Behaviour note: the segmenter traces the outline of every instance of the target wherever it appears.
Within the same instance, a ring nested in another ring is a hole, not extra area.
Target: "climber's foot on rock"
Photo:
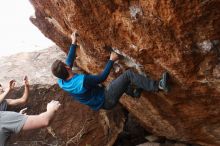
[[[169,78],[169,73],[168,72],[164,72],[160,81],[159,82],[159,89],[164,90],[162,91],[169,92],[170,91],[170,87],[168,82]]]

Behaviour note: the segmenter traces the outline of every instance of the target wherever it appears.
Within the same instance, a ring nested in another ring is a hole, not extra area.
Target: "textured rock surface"
[[[49,145],[58,146],[84,146],[89,145],[93,146],[113,145],[118,134],[122,131],[124,122],[123,118],[123,114],[119,108],[114,111],[108,112],[103,111],[99,112],[95,112],[90,110],[85,106],[71,100],[71,98],[68,94],[63,92],[57,85],[51,86],[35,85],[31,87],[30,99],[28,105],[27,104],[28,109],[27,114],[38,114],[46,110],[46,103],[52,100],[59,100],[62,104],[61,109],[57,113],[57,115],[49,127],[38,130],[29,131],[23,132],[18,135],[11,137],[11,138],[8,144],[10,146],[45,146]],[[12,98],[14,97],[20,96],[23,90],[21,88],[13,92],[8,96]],[[17,110],[21,109],[23,107],[17,107]]]
[[[167,138],[205,145],[220,145],[220,100],[219,96],[220,90],[219,44],[220,36],[220,0],[180,0],[176,1],[170,0],[163,0],[159,1],[151,0],[104,0],[100,1],[90,0],[83,1],[77,0],[69,1],[71,0],[30,0],[36,11],[35,16],[30,19],[42,32],[46,36],[52,40],[67,53],[70,42],[69,36],[74,28],[78,29],[80,36],[80,50],[77,51],[79,57],[76,64],[81,67],[87,72],[94,73],[101,71],[110,53],[102,48],[107,45],[113,46],[125,55],[130,57],[120,62],[119,66],[125,68],[129,65],[150,75],[155,79],[158,79],[164,70],[168,70],[172,77],[172,90],[169,94],[159,93],[155,94],[149,93],[145,93],[138,101],[125,96],[121,99],[121,103],[133,114],[137,117],[145,128],[160,136],[166,136]],[[126,60],[130,62],[126,66]],[[116,76],[112,75],[113,79]]]
[[[0,60],[0,66],[1,70],[0,75],[0,82],[3,87],[4,87],[8,86],[8,82],[14,78],[17,82],[17,86],[21,86],[23,78],[26,74],[30,79],[30,84],[46,84],[51,85],[56,83],[56,78],[52,75],[51,70],[51,65],[53,61],[57,59],[64,60],[66,55],[56,46],[54,46],[37,52],[20,53],[6,57],[1,57]]]

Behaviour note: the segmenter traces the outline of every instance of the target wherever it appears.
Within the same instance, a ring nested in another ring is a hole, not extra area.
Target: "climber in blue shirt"
[[[136,86],[139,91],[145,90],[146,91],[152,91],[156,92],[160,90],[164,90],[164,91],[168,92],[169,88],[168,83],[168,74],[166,71],[162,76],[161,81],[155,81],[149,78],[136,73],[131,70],[126,71],[117,78],[110,83],[106,88],[99,85],[106,80],[108,76],[115,61],[119,59],[118,53],[112,52],[110,58],[107,63],[102,73],[97,75],[83,74],[77,74],[72,71],[73,64],[75,57],[76,48],[77,48],[76,42],[77,36],[76,31],[74,31],[71,36],[72,42],[67,58],[65,63],[59,60],[57,60],[52,64],[51,68],[52,72],[58,79],[58,85],[65,91],[71,94],[73,98],[83,104],[88,106],[94,110],[104,109],[108,110],[113,108],[118,102],[123,93],[128,93],[129,95],[133,95],[130,90],[131,84]]]

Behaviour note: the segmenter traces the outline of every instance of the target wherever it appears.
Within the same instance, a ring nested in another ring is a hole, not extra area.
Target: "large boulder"
[[[119,62],[117,67],[122,71],[128,66],[136,68],[139,72],[147,74],[155,79],[159,79],[163,71],[167,70],[172,77],[172,90],[168,93],[144,93],[140,99],[136,100],[126,96],[121,99],[121,103],[133,114],[137,117],[142,125],[148,130],[159,136],[163,136],[172,139],[205,145],[220,145],[220,83],[219,45],[220,35],[220,0],[180,0],[176,1],[170,0],[162,0],[158,1],[152,0],[104,0],[100,1],[92,0],[86,0],[82,1],[76,0],[71,1],[69,0],[30,0],[35,9],[35,16],[31,17],[32,23],[38,27],[44,35],[56,43],[66,53],[71,42],[69,36],[74,29],[78,30],[80,36],[79,41],[80,48],[77,53],[79,57],[76,61],[78,66],[90,73],[97,73],[101,71],[104,66],[109,54],[105,46],[111,46],[125,56],[125,59]],[[115,78],[115,74],[111,74],[111,79]]]
[[[55,46],[54,46],[35,52],[26,52],[15,54],[10,56],[2,57],[0,59],[0,66],[1,70],[0,75],[0,83],[4,88],[8,86],[8,82],[13,79],[16,80],[16,85],[20,87],[23,83],[22,81],[24,76],[27,75],[30,79],[30,84],[41,84],[46,85],[44,84],[51,85],[56,84],[56,78],[52,75],[51,68],[51,64],[57,59],[64,60],[66,55],[65,54],[65,53],[61,51],[59,47]]]

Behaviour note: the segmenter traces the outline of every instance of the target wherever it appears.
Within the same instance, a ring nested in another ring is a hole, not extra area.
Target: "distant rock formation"
[[[121,102],[132,114],[136,116],[144,127],[156,135],[163,136],[172,139],[205,145],[214,146],[220,145],[220,83],[219,45],[220,35],[220,0],[180,0],[176,1],[170,0],[162,0],[158,1],[152,0],[134,0],[130,1],[120,0],[110,1],[108,0],[104,1],[86,0],[82,1],[76,0],[72,1],[46,0],[30,0],[36,10],[35,17],[31,18],[32,23],[38,27],[44,35],[56,43],[66,53],[70,44],[70,40],[69,36],[74,28],[78,29],[80,35],[77,65],[90,73],[97,73],[101,71],[110,53],[103,46],[111,46],[127,57],[125,60],[120,61],[117,67],[121,72],[126,66],[128,60],[133,67],[155,79],[159,79],[163,71],[166,70],[172,75],[172,90],[169,94],[159,93],[145,93],[141,98],[136,100],[126,96],[121,98]],[[110,79],[115,78],[115,74],[112,74]]]
[[[64,52],[60,51],[60,47],[54,46],[49,48],[35,52],[30,52],[20,53],[13,55],[5,57],[0,57],[0,66],[1,70],[0,75],[0,84],[4,87],[8,86],[8,82],[14,78],[17,82],[17,86],[21,86],[23,82],[22,81],[24,76],[26,75],[28,76],[30,80],[30,84],[41,84],[45,85],[46,84],[51,85],[56,84],[56,78],[52,75],[51,70],[51,64],[57,59],[64,60],[66,56]]]

